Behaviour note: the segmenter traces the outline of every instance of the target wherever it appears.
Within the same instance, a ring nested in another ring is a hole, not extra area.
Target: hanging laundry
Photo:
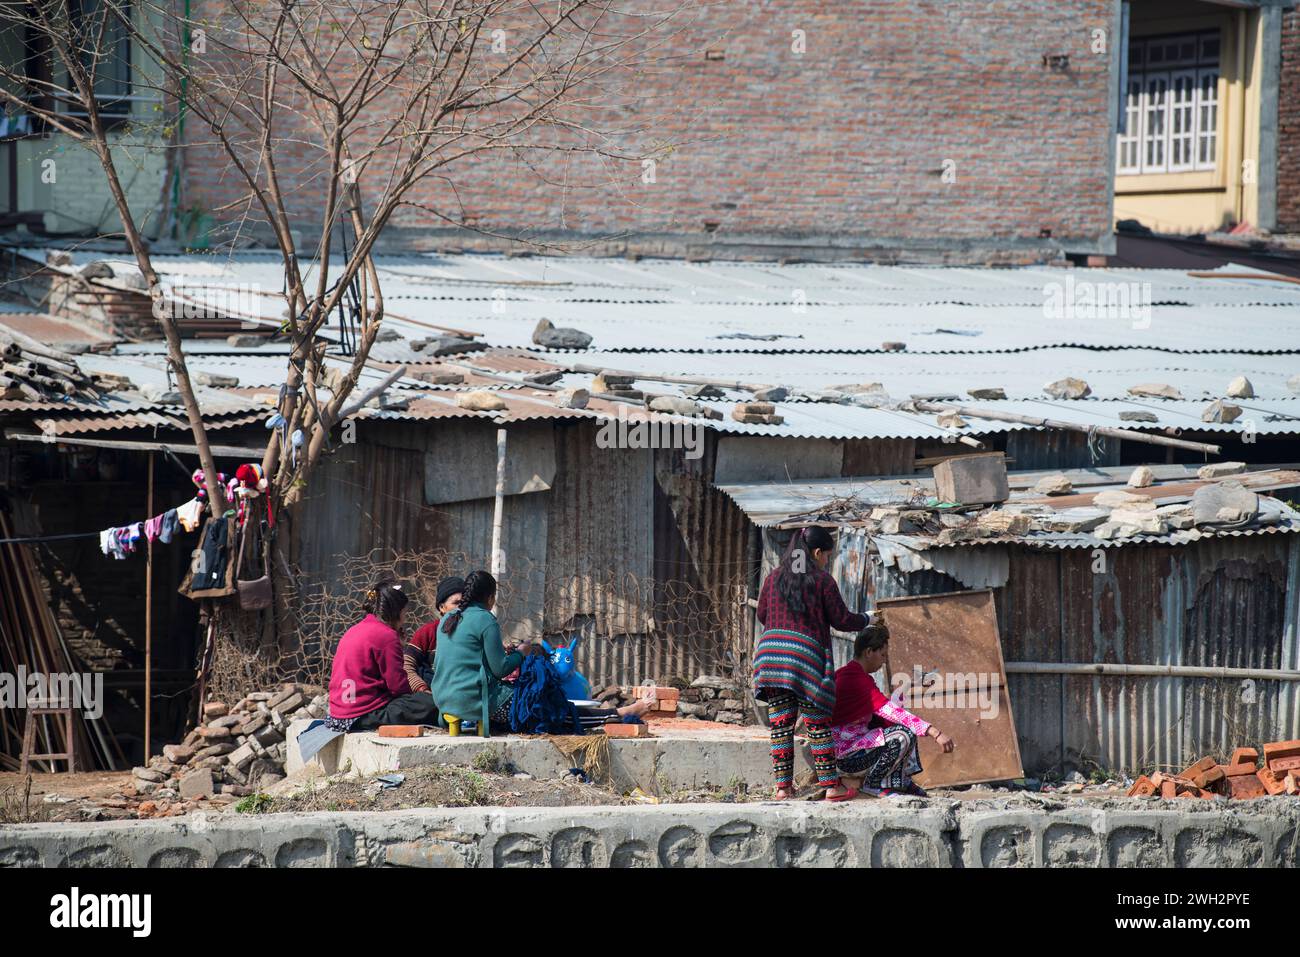
[[[170,543],[177,529],[179,523],[177,509],[170,509],[161,515],[160,527],[158,536],[158,540],[164,544]]]
[[[159,515],[147,520],[144,524],[144,533],[147,541],[152,542],[158,540],[161,531],[162,515]]]
[[[201,523],[204,505],[197,497],[182,505],[176,510],[178,523],[188,532],[195,531]]]
[[[100,544],[101,550],[106,557],[110,556],[118,560],[125,559],[126,555],[121,546],[117,536],[118,529],[114,528],[109,528],[100,532]]]

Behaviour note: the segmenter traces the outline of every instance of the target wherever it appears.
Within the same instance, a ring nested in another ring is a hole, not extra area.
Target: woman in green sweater
[[[492,730],[507,725],[511,688],[501,680],[521,666],[524,657],[536,651],[533,645],[519,645],[508,654],[503,647],[499,624],[492,610],[495,605],[497,583],[489,572],[480,569],[467,576],[458,608],[445,616],[441,623],[430,690],[441,716],[452,715],[466,722],[481,720],[484,692],[480,669],[487,671],[487,706]]]
[[[513,691],[502,679],[520,667],[525,656],[545,653],[531,642],[519,642],[509,654],[503,649],[500,627],[493,612],[498,584],[489,572],[479,569],[466,577],[458,609],[449,613],[441,620],[430,689],[443,725],[447,714],[465,721],[481,722],[484,706],[482,673],[487,672],[487,705],[490,732],[498,734],[510,732],[510,701]],[[618,709],[583,707],[577,709],[582,730],[593,730],[608,721],[619,721],[627,717],[639,717],[655,706],[655,696],[653,690],[635,704]]]

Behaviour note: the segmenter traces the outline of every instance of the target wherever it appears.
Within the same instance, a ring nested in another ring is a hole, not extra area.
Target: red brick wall
[[[638,249],[679,254],[712,249],[715,255],[763,255],[765,244],[804,246],[809,256],[861,256],[868,247],[896,248],[959,261],[1045,258],[1060,249],[1094,249],[1111,232],[1109,58],[1090,51],[1093,28],[1110,29],[1114,4],[1108,0],[996,0],[753,0],[712,4],[672,49],[683,58],[661,76],[640,81],[639,93],[666,93],[680,113],[639,141],[682,143],[658,167],[656,184],[643,185],[640,163],[619,167],[599,189],[558,188],[508,153],[449,170],[456,189],[429,179],[413,198],[459,218],[462,206],[485,229],[585,236],[636,235]],[[187,198],[209,211],[236,200],[242,193],[227,163],[196,145],[187,153]],[[307,223],[319,206],[324,186],[308,172],[320,152],[301,144],[280,162],[298,218]],[[414,246],[445,225],[418,209],[402,216],[399,242]],[[575,161],[546,167],[558,180],[598,182],[600,171]],[[1069,54],[1069,68],[1056,72],[1043,64],[1045,54]],[[791,33],[805,30],[807,51],[798,57],[791,51]],[[473,237],[463,232],[427,244],[474,245]],[[945,183],[939,174],[946,159],[955,162],[956,183]],[[786,248],[767,248],[766,255],[799,255]],[[705,47],[723,51],[724,59],[706,59]]]
[[[1283,19],[1281,76],[1278,101],[1279,111],[1277,210],[1278,231],[1300,232],[1300,9],[1284,12]]]

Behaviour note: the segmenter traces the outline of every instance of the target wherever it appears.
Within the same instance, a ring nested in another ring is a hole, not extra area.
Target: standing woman
[[[768,704],[771,733],[771,751],[778,799],[793,798],[793,728],[802,709],[819,786],[825,788],[828,801],[843,801],[856,796],[856,790],[840,785],[829,721],[835,705],[835,682],[830,630],[859,631],[867,626],[867,617],[848,611],[832,576],[826,571],[836,543],[824,527],[810,525],[796,532],[780,563],[762,585],[756,615],[764,630],[756,646],[753,679],[756,697]]]

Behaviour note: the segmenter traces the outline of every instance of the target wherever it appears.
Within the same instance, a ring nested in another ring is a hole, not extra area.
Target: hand
[[[952,738],[932,726],[930,730],[937,743],[944,753],[951,753],[955,748],[955,743]]]

